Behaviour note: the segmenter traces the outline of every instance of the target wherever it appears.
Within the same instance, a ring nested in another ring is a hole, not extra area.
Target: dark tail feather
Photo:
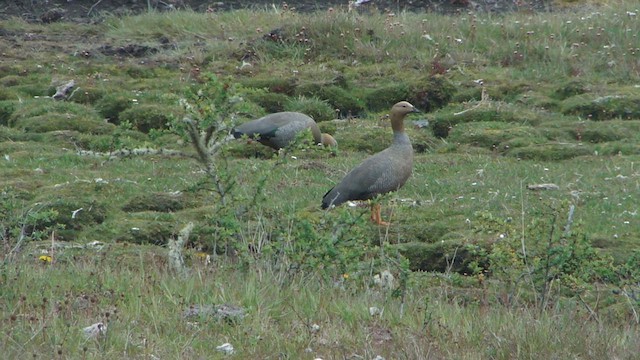
[[[231,129],[233,130],[231,131],[234,137],[235,138],[237,139],[242,137],[245,134],[239,131],[234,128],[235,129]]]
[[[342,202],[338,202],[337,199],[339,195],[339,194],[334,195],[330,195],[334,188],[332,188],[323,196],[322,205],[321,204],[322,209],[326,209],[330,207],[332,205],[338,205]]]

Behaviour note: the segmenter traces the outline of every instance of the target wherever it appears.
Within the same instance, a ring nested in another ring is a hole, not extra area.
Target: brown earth
[[[54,1],[43,0],[15,0],[0,9],[0,19],[6,19],[12,17],[20,17],[28,21],[48,23],[58,21],[87,22],[95,21],[108,14],[115,15],[133,14],[146,11],[150,8],[160,11],[168,11],[189,8],[195,11],[222,11],[245,8],[260,9],[268,9],[275,5],[280,8],[285,6],[283,1],[258,0],[240,0],[218,1],[196,0],[61,0]],[[548,11],[552,9],[551,0],[394,0],[370,0],[365,4],[361,5],[359,9],[377,9],[381,11],[403,11],[450,13],[461,11],[498,12],[515,11]],[[288,0],[286,6],[302,12],[308,12],[326,10],[331,7],[348,9],[348,1]]]

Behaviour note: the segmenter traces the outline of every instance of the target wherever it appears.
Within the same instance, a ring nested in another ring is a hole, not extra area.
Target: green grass
[[[347,279],[339,286],[318,283],[313,274],[293,276],[256,262],[250,271],[238,271],[222,259],[216,259],[216,265],[205,266],[200,259],[194,257],[192,270],[187,278],[180,278],[167,268],[166,255],[159,248],[127,246],[112,244],[100,250],[66,250],[53,265],[27,258],[16,262],[3,270],[3,275],[15,280],[14,285],[3,290],[3,349],[7,358],[119,358],[123,357],[224,358],[214,347],[229,341],[234,347],[238,358],[282,356],[293,358],[317,357],[336,358],[357,355],[365,357],[418,358],[503,359],[536,357],[563,358],[574,356],[595,359],[613,356],[624,359],[632,359],[639,344],[632,326],[612,326],[602,318],[600,323],[594,321],[580,304],[567,302],[541,315],[531,309],[509,309],[499,305],[487,290],[455,287],[445,278],[424,274],[413,281],[403,306],[386,291],[375,287],[363,288]],[[246,318],[229,322],[208,317],[183,318],[183,314],[191,305],[228,304],[242,307],[246,312]],[[108,324],[107,336],[86,340],[80,329],[100,321]],[[381,315],[371,316],[368,309],[373,306],[383,310]]]
[[[625,14],[637,6],[630,0],[556,13],[462,14],[457,15],[324,12],[305,14],[275,9],[204,14],[186,11],[108,18],[99,24],[34,24],[15,19],[0,22],[8,41],[0,43],[0,154],[0,323],[0,342],[7,358],[225,358],[213,348],[229,341],[236,349],[236,358],[347,358],[353,356],[417,359],[636,358],[638,350],[638,208],[639,122],[637,20]],[[336,152],[303,145],[280,157],[264,146],[239,141],[225,145],[214,161],[223,186],[234,182],[224,205],[214,181],[205,174],[185,133],[182,118],[186,113],[205,125],[245,121],[278,108],[291,107],[341,119],[321,123],[341,144]],[[389,228],[369,225],[367,208],[346,206],[320,211],[321,196],[365,157],[386,147],[391,141],[385,105],[407,98],[429,111],[405,121],[416,152],[413,176],[400,191],[380,199]],[[226,304],[244,307],[248,316],[236,322],[181,317],[189,305]],[[170,266],[167,246],[190,221],[195,224],[185,250],[187,278]],[[75,79],[77,91],[66,103],[49,99],[57,84]],[[85,340],[81,329],[101,320],[108,325],[107,337]],[[374,285],[373,275],[389,269],[397,279],[392,290],[383,290]],[[110,50],[141,45],[153,51],[132,56]],[[526,186],[553,183],[559,189],[535,191]],[[144,154],[108,157],[113,152],[136,149]],[[94,240],[106,244],[102,251],[81,247]],[[141,150],[162,148],[179,152],[167,156]],[[379,317],[368,314],[372,305],[385,310]],[[429,127],[417,129],[413,120],[429,120]],[[574,206],[570,231],[565,231],[570,206]],[[274,41],[263,37],[275,29],[280,37]],[[46,252],[53,262],[37,259]],[[202,252],[214,261],[205,265]],[[180,105],[186,98],[192,109]]]

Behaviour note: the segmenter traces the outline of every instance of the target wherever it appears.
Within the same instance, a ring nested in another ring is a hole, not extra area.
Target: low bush
[[[154,130],[159,130],[168,129],[173,118],[179,115],[181,111],[175,107],[156,104],[138,104],[140,105],[133,106],[123,111],[118,115],[121,122],[125,122],[131,125],[135,129],[144,133],[148,133]]]
[[[334,110],[327,102],[315,97],[308,98],[301,96],[300,97],[292,99],[286,104],[284,110],[289,111],[299,112],[307,115],[314,119],[317,122],[327,121],[335,118],[335,114]]]

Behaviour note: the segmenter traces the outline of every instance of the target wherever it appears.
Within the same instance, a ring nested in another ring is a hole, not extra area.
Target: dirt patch
[[[59,21],[84,22],[90,22],[95,21],[106,15],[119,15],[134,14],[151,10],[159,11],[170,11],[189,8],[199,12],[212,11],[224,11],[247,8],[256,9],[268,9],[274,6],[281,8],[285,7],[303,12],[322,11],[330,8],[343,9],[352,9],[356,11],[371,11],[376,9],[382,11],[420,11],[444,13],[452,13],[463,11],[496,12],[521,11],[547,11],[551,10],[550,0],[531,0],[527,1],[499,0],[411,0],[407,1],[387,0],[364,0],[352,1],[350,6],[348,1],[337,1],[319,2],[315,0],[292,0],[287,2],[264,0],[244,0],[222,1],[194,0],[153,0],[149,2],[137,0],[111,0],[107,1],[99,0],[49,1],[19,0],[6,5],[0,12],[0,19],[6,19],[12,17],[19,17],[28,21],[48,23]],[[356,2],[361,4],[356,6]]]

